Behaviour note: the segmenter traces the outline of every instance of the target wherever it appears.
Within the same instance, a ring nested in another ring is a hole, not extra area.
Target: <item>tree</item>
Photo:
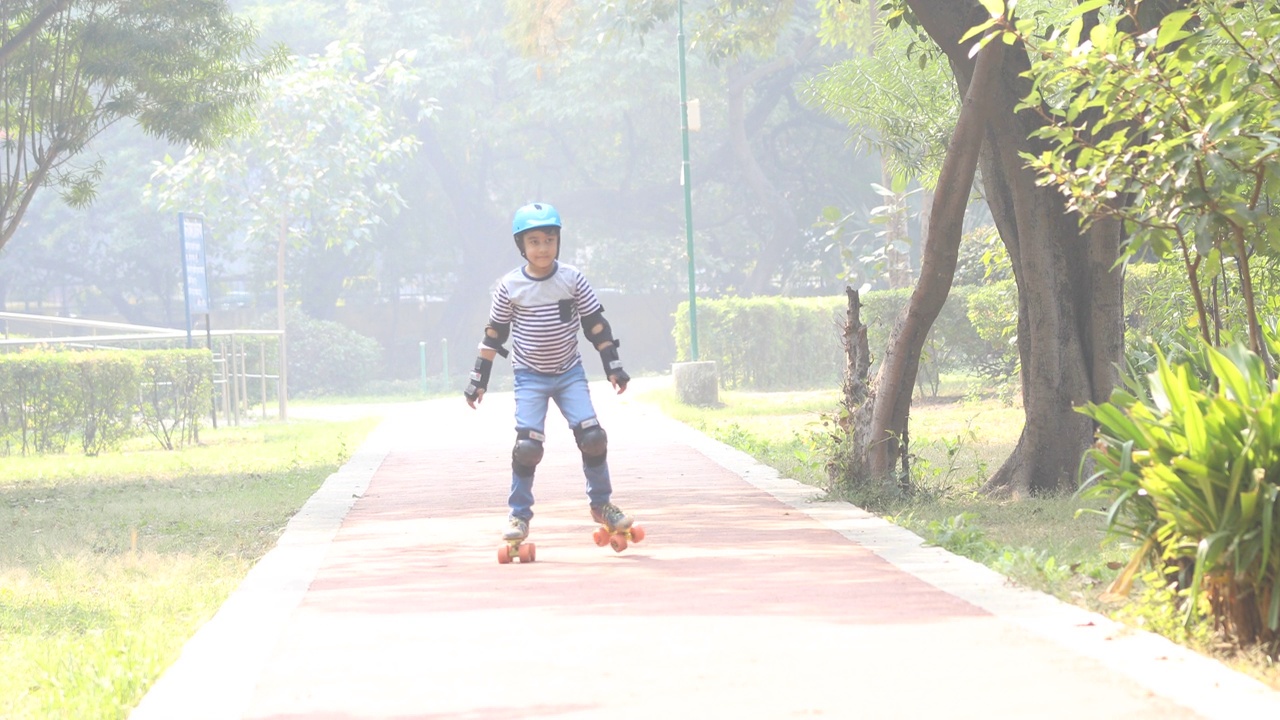
[[[1195,302],[1200,333],[1208,344],[1222,344],[1211,320],[1204,286],[1215,281],[1234,264],[1245,307],[1245,326],[1251,351],[1267,359],[1250,265],[1255,256],[1280,255],[1280,218],[1269,210],[1280,172],[1280,79],[1274,71],[1280,59],[1280,10],[1264,4],[1204,0],[1195,8],[1171,12],[1149,31],[1134,3],[1085,32],[1084,19],[1077,19],[1064,34],[1036,43],[1035,86],[1025,106],[1041,113],[1047,124],[1035,134],[1048,141],[1048,147],[1027,158],[1045,184],[1062,192],[1069,207],[1087,224],[1108,219],[1122,221],[1133,231],[1122,246],[1128,258],[1146,250],[1160,257],[1176,256],[1182,261]],[[1024,30],[1005,23],[1002,30],[1022,34]]]
[[[406,160],[418,146],[415,137],[399,134],[389,109],[415,103],[419,79],[407,65],[408,55],[402,52],[369,69],[361,47],[334,42],[322,56],[295,59],[294,69],[267,82],[252,130],[221,147],[205,150],[193,147],[180,159],[161,162],[154,177],[155,194],[165,210],[203,211],[223,234],[242,235],[258,254],[257,268],[275,266],[271,259],[286,223],[295,254],[288,266],[293,283],[300,291],[303,310],[312,317],[329,319],[346,280],[371,263],[373,228],[404,204],[397,186],[382,177],[387,167]],[[431,115],[430,102],[417,105],[423,117]]]
[[[256,34],[251,26],[234,18],[222,0],[6,0],[0,7],[0,135],[5,153],[0,171],[0,249],[10,240],[39,188],[57,184],[70,204],[90,203],[102,170],[100,164],[77,165],[73,162],[93,138],[120,119],[131,118],[149,134],[168,140],[208,145],[231,132],[243,119],[243,110],[256,96],[262,78],[280,65],[280,53],[258,54],[254,49]]]
[[[1036,173],[1027,167],[1024,155],[1037,150],[1033,134],[1046,123],[1037,112],[1021,107],[1032,86],[1025,74],[1031,65],[1025,46],[1017,42],[1000,52],[990,79],[978,71],[987,50],[975,56],[969,30],[1005,13],[1001,0],[903,0],[888,2],[889,17],[935,42],[948,62],[961,96],[986,110],[977,159],[988,205],[1011,261],[1018,292],[1018,338],[1025,423],[1015,450],[984,486],[985,491],[1020,494],[1070,489],[1083,452],[1093,442],[1093,423],[1074,410],[1085,403],[1105,401],[1114,385],[1123,342],[1122,273],[1116,268],[1121,246],[1121,224],[1113,220],[1100,221],[1083,230],[1059,193],[1038,184]],[[934,202],[935,218],[924,249],[927,265],[932,255],[940,274],[925,291],[918,288],[877,379],[871,427],[855,459],[865,461],[866,481],[889,477],[894,462],[905,449],[911,388],[915,380],[920,332],[927,331],[940,289],[949,289],[958,230],[939,228],[959,219],[943,220],[938,209],[963,207],[970,191],[966,174],[957,173],[955,182],[940,180]],[[947,157],[973,150],[953,143]]]

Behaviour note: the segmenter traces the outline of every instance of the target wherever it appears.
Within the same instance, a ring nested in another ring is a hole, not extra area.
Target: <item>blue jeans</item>
[[[560,375],[547,374],[525,369],[514,369],[515,424],[517,432],[524,430],[544,434],[549,401],[553,399],[572,430],[579,428],[583,422],[595,418],[595,412],[590,397],[586,374],[580,362]],[[512,481],[509,499],[510,514],[528,521],[533,515],[533,472],[525,476],[517,472],[513,464]],[[610,500],[612,489],[607,462],[590,466],[584,460],[583,469],[586,480],[586,492],[591,504],[603,504]]]

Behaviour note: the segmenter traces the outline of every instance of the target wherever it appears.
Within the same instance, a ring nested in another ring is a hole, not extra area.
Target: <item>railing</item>
[[[238,425],[250,416],[253,404],[250,397],[251,380],[256,387],[262,419],[268,419],[268,382],[272,383],[278,403],[277,418],[287,418],[287,391],[286,374],[280,364],[282,352],[273,353],[276,363],[274,375],[268,372],[266,338],[275,338],[278,343],[284,340],[284,333],[278,330],[211,330],[190,337],[185,330],[63,317],[0,312],[0,352],[16,351],[25,347],[48,346],[80,350],[133,348],[137,349],[183,347],[190,340],[198,341],[203,334],[203,344],[212,352],[214,394],[211,416],[214,427],[218,426],[220,413],[225,423]],[[89,334],[34,336],[46,330],[51,331],[61,325],[87,330]],[[256,363],[251,362],[251,350],[245,340],[251,337],[262,337],[265,341],[257,343]],[[11,337],[12,324],[24,331],[24,337]]]

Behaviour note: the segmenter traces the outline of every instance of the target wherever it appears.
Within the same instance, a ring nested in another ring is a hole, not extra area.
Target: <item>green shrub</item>
[[[1018,301],[1016,283],[1012,280],[1002,280],[973,289],[967,301],[967,322],[982,343],[983,349],[975,353],[975,361],[973,368],[983,375],[997,381],[1008,382],[1016,378],[1020,358],[1017,343]]]
[[[82,451],[90,456],[118,447],[119,443],[134,433],[132,418],[140,380],[136,355],[113,352],[66,353],[73,368],[78,387],[74,397],[77,405],[76,414],[81,420],[80,438]]]
[[[0,452],[29,454],[61,453],[75,440],[86,454],[93,455],[149,429],[168,450],[194,438],[200,417],[209,406],[212,361],[207,350],[113,351],[63,351],[29,350],[0,356]]]
[[[139,412],[143,425],[165,449],[172,450],[196,440],[200,420],[210,407],[212,383],[211,375],[212,361],[207,350],[170,350],[142,352],[140,369],[141,387],[138,397]]]
[[[744,298],[731,297],[699,301],[698,312],[700,358],[716,361],[721,381],[726,389],[787,390],[840,386],[846,361],[842,344],[847,301],[844,296],[811,298],[764,297]],[[936,391],[942,372],[972,367],[986,361],[993,351],[968,322],[966,310],[973,288],[955,287],[925,342],[918,378],[921,388]],[[874,366],[886,350],[891,331],[910,298],[911,290],[871,291],[862,295],[862,321],[868,328],[868,343]],[[674,333],[678,361],[688,361],[689,333],[687,304],[683,302],[676,313]]]
[[[764,297],[743,298],[728,297],[703,301],[698,304],[698,333],[701,359],[715,360],[722,385],[730,389],[780,390],[838,386],[841,382],[844,364],[841,337],[845,298],[841,297],[802,298]],[[689,333],[687,302],[677,310],[674,332],[678,361],[688,361]]]
[[[382,356],[381,346],[376,340],[360,334],[337,322],[313,319],[298,312],[288,314],[287,331],[288,387],[290,396],[345,394],[358,393],[376,376]]]
[[[1089,404],[1080,410],[1098,423],[1098,444],[1086,454],[1096,470],[1083,486],[1082,494],[1108,500],[1106,515],[1109,532],[1134,540],[1139,548],[1113,588],[1126,593],[1143,560],[1174,575],[1187,598],[1188,619],[1205,597],[1218,626],[1240,644],[1264,644],[1273,652],[1280,648],[1280,453],[1280,393],[1268,379],[1262,360],[1238,344],[1221,351],[1204,345],[1202,354],[1213,382],[1205,386],[1188,363],[1170,364],[1157,349],[1158,370],[1148,378],[1147,392],[1139,396],[1117,389],[1107,404]]]
[[[75,423],[75,378],[67,363],[55,354],[39,352],[25,352],[15,355],[0,356],[0,419],[3,423],[3,434],[8,446],[17,445],[22,454],[62,452],[69,443]]]

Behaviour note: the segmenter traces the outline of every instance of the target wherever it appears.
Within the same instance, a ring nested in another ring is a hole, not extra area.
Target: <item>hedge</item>
[[[151,433],[166,450],[194,440],[203,414],[210,406],[212,359],[208,350],[102,351],[64,351],[32,350],[0,355],[0,454],[61,453],[74,443],[88,456],[117,447],[124,439]]]
[[[846,311],[846,297],[731,297],[703,300],[698,303],[699,360],[716,360],[722,385],[728,389],[748,389],[766,391],[838,387],[842,381],[845,361],[841,333]],[[936,391],[941,372],[978,367],[1002,351],[1000,345],[981,338],[969,320],[969,306],[974,287],[954,287],[929,335],[922,354],[919,383]],[[909,302],[910,289],[865,292],[862,296],[862,321],[868,328],[868,342],[875,361],[883,354],[896,319]],[[678,361],[689,361],[688,303],[683,303],[676,312],[674,332]]]

